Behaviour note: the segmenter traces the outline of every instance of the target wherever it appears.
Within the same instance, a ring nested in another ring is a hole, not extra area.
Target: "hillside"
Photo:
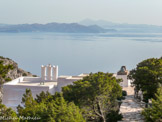
[[[0,56],[0,62],[2,62],[1,65],[6,66],[7,65],[11,65],[12,67],[11,71],[10,69],[9,71],[4,78],[2,74],[0,74],[1,75],[2,75],[0,83],[0,100],[1,102],[2,94],[2,84],[6,82],[10,81],[17,78],[21,76],[36,76],[34,75],[33,75],[29,72],[22,70],[24,69],[19,68],[17,63],[12,60],[11,59]],[[1,71],[3,70],[2,68]]]
[[[86,19],[81,21],[78,23],[86,26],[95,25],[96,25],[101,27],[105,29],[109,29],[112,28],[118,31],[118,32],[133,33],[161,33],[162,31],[162,26],[155,25],[141,24],[134,24],[122,23],[118,23],[109,21],[101,20],[96,20]]]
[[[15,79],[21,76],[34,76],[29,72],[22,70],[24,69],[19,68],[17,63],[12,60],[8,58],[3,58],[5,57],[0,56],[0,61],[3,61],[3,65],[9,65],[9,64],[13,66],[13,69],[8,72],[6,76],[7,78],[7,80],[3,79],[3,82],[7,82],[7,81]]]
[[[12,33],[21,32],[51,32],[68,33],[100,33],[109,32],[113,32],[116,30],[112,29],[104,29],[96,25],[89,25],[91,26],[82,25],[75,23],[69,23],[71,24],[63,23],[53,23],[43,24],[39,24],[35,23],[37,24],[26,24],[12,25],[8,25],[0,26],[0,32],[8,32]]]

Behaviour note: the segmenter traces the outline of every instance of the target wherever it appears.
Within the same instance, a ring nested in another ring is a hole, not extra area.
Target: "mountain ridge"
[[[37,23],[33,24],[22,24],[12,25],[0,26],[0,32],[14,32],[12,33],[17,32],[52,32],[69,33],[98,33],[113,32],[117,30],[111,29],[105,29],[99,26],[95,25],[91,25],[87,26],[76,23],[60,23],[52,22],[54,23],[40,24]]]
[[[162,26],[155,25],[141,24],[135,24],[121,23],[117,23],[109,21],[101,20],[96,20],[86,19],[79,22],[79,23],[83,25],[89,26],[90,25],[94,25],[94,24],[106,29],[112,28],[118,31],[119,32],[124,32],[133,33],[131,32],[135,33],[137,32],[139,33],[143,32],[141,33],[162,33]]]

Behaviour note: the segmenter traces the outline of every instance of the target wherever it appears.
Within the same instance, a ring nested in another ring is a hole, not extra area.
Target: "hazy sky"
[[[162,0],[0,0],[0,23],[16,24],[29,23],[38,23],[59,22],[77,22],[79,21],[87,18],[97,20],[101,20],[99,19],[110,21],[123,23],[142,24],[147,24],[162,25]]]

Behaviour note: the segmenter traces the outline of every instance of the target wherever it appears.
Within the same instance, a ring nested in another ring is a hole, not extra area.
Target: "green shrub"
[[[6,59],[2,56],[0,56],[1,59]]]
[[[33,77],[37,77],[37,75],[32,75]]]
[[[158,90],[157,94],[155,95],[156,97],[156,99],[152,99],[152,106],[148,108],[145,108],[143,112],[141,113],[144,115],[145,119],[146,122],[162,122],[162,88],[161,86]]]
[[[5,78],[6,83],[7,82],[12,80],[12,79],[8,77],[9,78]]]
[[[23,73],[22,76],[27,76],[27,74],[25,73]]]
[[[116,122],[120,120],[122,120],[123,117],[120,113],[119,115],[119,111],[111,111],[108,115],[107,113],[107,118],[109,118],[105,121],[108,122]]]
[[[127,92],[124,90],[123,89],[122,94],[123,96],[127,96]]]

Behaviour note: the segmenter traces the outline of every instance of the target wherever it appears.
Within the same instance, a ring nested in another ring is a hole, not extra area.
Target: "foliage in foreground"
[[[19,121],[16,119],[18,119],[16,113],[17,112],[14,112],[11,108],[7,108],[6,106],[1,103],[2,102],[0,97],[0,121],[9,122],[15,122]],[[9,82],[10,78],[7,78],[6,75],[11,68],[12,70],[13,66],[11,65],[5,65],[4,66],[3,61],[0,60],[0,91],[1,93],[2,85],[6,79],[7,82],[8,80]],[[0,58],[4,58],[2,57],[0,56]]]
[[[4,82],[5,79],[7,81],[11,78],[7,78],[6,75],[7,74],[9,70],[13,69],[13,65],[4,65],[2,60],[0,60],[0,84],[1,86]]]
[[[157,90],[162,84],[162,58],[159,59],[155,58],[152,58],[145,60],[141,62],[137,65],[137,68],[132,70],[129,75],[129,79],[131,79],[133,80],[133,84],[139,92],[140,89],[143,93],[144,100],[143,101],[147,103],[148,103],[148,100],[152,98],[156,99],[155,94],[156,92],[157,94]]]
[[[119,119],[120,121],[121,117],[118,113],[119,106],[117,100],[118,97],[121,97],[122,93],[122,90],[119,84],[120,80],[115,78],[112,74],[108,73],[99,72],[94,74],[93,73],[89,74],[89,76],[83,78],[83,80],[78,80],[80,81],[73,82],[73,85],[69,85],[62,88],[63,94],[65,99],[70,102],[73,102],[81,108],[84,112],[83,114],[87,121],[100,122],[105,122],[110,120],[110,117],[114,116],[120,116]],[[118,120],[118,117],[116,117],[114,121],[114,122]]]
[[[55,93],[55,95],[51,95],[51,94],[47,92],[47,93],[42,92],[40,95],[37,95],[37,98],[34,100],[32,96],[31,90],[27,89],[25,95],[24,93],[22,100],[22,104],[25,106],[23,107],[19,105],[17,108],[19,117],[20,116],[26,117],[30,117],[29,116],[34,118],[37,117],[39,122],[77,122],[83,122],[85,121],[83,117],[79,108],[73,103],[72,102],[68,103],[65,101],[61,93]],[[36,120],[31,119],[27,121],[29,122],[36,121]],[[23,121],[22,118],[21,121]]]
[[[0,121],[7,122],[17,122],[18,120],[18,118],[15,111],[14,111],[10,108],[8,108],[4,105],[0,103]]]
[[[152,106],[148,108],[147,109],[146,107],[142,113],[144,116],[146,121],[151,122],[162,122],[162,88],[161,86],[158,90],[157,94],[154,96],[156,96],[156,100],[152,99]]]

